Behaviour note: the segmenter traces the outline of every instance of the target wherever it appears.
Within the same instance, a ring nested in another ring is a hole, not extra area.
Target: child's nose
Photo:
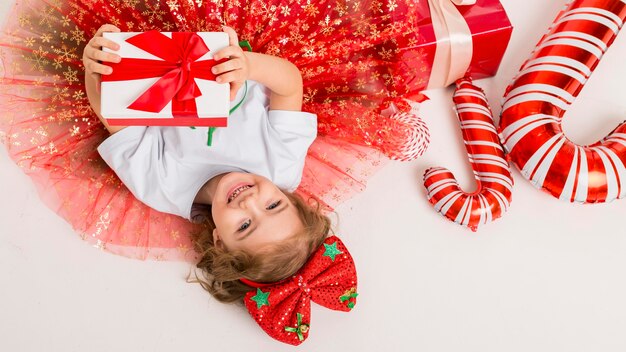
[[[255,192],[251,190],[250,191],[240,195],[239,198],[239,206],[245,209],[254,209],[258,207],[257,200],[256,192]]]

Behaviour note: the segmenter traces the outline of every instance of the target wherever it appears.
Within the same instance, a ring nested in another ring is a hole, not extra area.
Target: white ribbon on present
[[[473,47],[472,34],[466,21],[455,5],[474,5],[477,0],[428,0],[430,9],[433,27],[436,40],[436,50],[432,70],[427,88],[435,88],[447,86],[453,83],[458,79],[464,77],[470,66],[473,54]]]

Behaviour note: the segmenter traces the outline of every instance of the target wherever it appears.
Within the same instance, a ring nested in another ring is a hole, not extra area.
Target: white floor
[[[371,179],[369,189],[338,209],[339,232],[355,257],[359,274],[359,302],[354,311],[346,315],[314,306],[311,335],[300,351],[417,351],[426,352],[603,351],[626,351],[626,233],[625,228],[626,200],[603,205],[577,206],[561,202],[535,189],[516,172],[513,208],[503,218],[472,233],[433,212],[421,184],[422,172],[431,165],[449,166],[469,191],[473,186],[456,119],[451,110],[451,89],[430,92],[431,101],[423,105],[421,113],[431,128],[432,144],[424,158],[412,163],[392,163]],[[243,309],[214,302],[198,286],[184,282],[191,265],[185,263],[139,262],[108,254],[84,244],[67,225],[39,201],[32,183],[7,157],[4,147],[0,147],[0,330],[0,351],[170,351],[174,350],[241,351],[282,351],[290,348],[267,338]],[[621,34],[565,120],[565,132],[581,145],[601,139],[626,117],[623,82],[626,78],[626,34]],[[503,90],[566,0],[502,0],[516,29],[498,77],[477,82],[487,91],[497,112]],[[4,17],[10,1],[0,2],[0,14]]]

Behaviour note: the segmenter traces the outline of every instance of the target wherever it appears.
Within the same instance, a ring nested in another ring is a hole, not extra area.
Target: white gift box
[[[101,114],[111,126],[190,126],[225,127],[230,107],[230,88],[228,83],[220,84],[212,80],[196,78],[193,79],[199,88],[202,95],[195,98],[195,111],[174,115],[172,111],[172,100],[159,112],[151,112],[127,108],[162,77],[158,77],[124,80],[108,81],[104,74],[101,86]],[[134,59],[145,59],[165,62],[166,61],[131,44],[126,40],[142,32],[124,32],[122,33],[103,33],[104,37],[118,43],[121,48],[115,52],[104,47],[104,51],[116,53],[122,57],[122,61],[119,65],[123,64],[125,58]],[[210,51],[199,58],[195,62],[212,59],[213,54],[229,45],[228,34],[221,32],[197,32]],[[166,36],[172,38],[171,32],[160,32]]]

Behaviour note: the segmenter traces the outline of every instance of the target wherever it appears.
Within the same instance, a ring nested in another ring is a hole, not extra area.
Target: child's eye
[[[280,205],[281,201],[277,201],[271,204],[267,207],[267,210],[271,210],[275,208],[279,205]]]
[[[238,229],[239,232],[245,231],[251,224],[251,220],[248,220],[242,224]]]

